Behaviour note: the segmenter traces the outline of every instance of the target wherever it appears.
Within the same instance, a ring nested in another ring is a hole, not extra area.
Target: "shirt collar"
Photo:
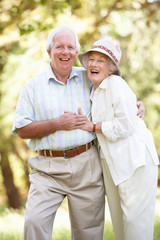
[[[106,84],[108,79],[110,76],[109,76],[103,80],[100,84],[98,88],[105,89],[106,88]]]
[[[94,90],[94,85],[91,91],[90,98],[92,102],[93,100],[93,98],[94,94],[98,94],[101,89],[106,89],[106,84],[109,77],[108,77],[104,79],[100,84],[96,90]]]
[[[64,83],[58,80],[55,75],[52,69],[51,64],[49,64],[49,65],[46,72],[47,76],[48,83],[52,80],[53,80],[60,84],[64,85]],[[72,70],[70,75],[68,79],[69,80],[74,79],[77,83],[78,79],[78,75],[74,67],[72,67]]]

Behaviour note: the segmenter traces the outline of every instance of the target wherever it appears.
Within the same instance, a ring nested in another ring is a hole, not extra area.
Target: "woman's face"
[[[94,51],[89,54],[89,55],[87,63],[87,73],[89,78],[94,84],[94,88],[96,89],[102,81],[106,78],[112,73],[110,69],[110,66],[108,58],[105,54],[98,52],[94,52]]]

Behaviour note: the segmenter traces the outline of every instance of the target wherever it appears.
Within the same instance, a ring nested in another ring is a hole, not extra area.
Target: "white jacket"
[[[109,167],[115,186],[131,177],[135,170],[137,168],[145,164],[145,147],[147,146],[154,162],[156,166],[160,163],[156,151],[152,134],[147,128],[143,120],[138,117],[137,116],[136,96],[124,80],[120,76],[112,75],[107,78],[102,81],[102,82],[96,90],[92,89],[91,95],[90,97],[92,101],[92,120],[98,122],[102,122],[102,130],[103,134],[97,134],[98,141],[102,151],[101,153],[101,157],[105,157]]]

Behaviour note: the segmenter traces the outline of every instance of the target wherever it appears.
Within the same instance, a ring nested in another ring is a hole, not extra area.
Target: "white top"
[[[143,120],[138,117],[137,116],[136,96],[124,80],[120,77],[115,75],[111,75],[102,82],[96,90],[92,89],[91,95],[90,97],[92,101],[92,117],[93,121],[102,122],[102,134],[97,134],[98,141],[101,148],[101,157],[105,157],[109,167],[111,175],[116,186],[117,185],[131,177],[135,170],[137,168],[145,164],[145,147],[147,146],[154,162],[157,166],[159,162],[152,135],[152,134],[147,128]]]

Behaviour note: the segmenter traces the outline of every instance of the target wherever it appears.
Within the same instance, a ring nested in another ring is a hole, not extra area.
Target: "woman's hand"
[[[84,125],[80,127],[82,130],[88,131],[92,132],[93,130],[93,122],[89,121],[85,115],[83,113],[80,107],[78,110],[78,114],[82,116],[86,117],[86,121]]]

